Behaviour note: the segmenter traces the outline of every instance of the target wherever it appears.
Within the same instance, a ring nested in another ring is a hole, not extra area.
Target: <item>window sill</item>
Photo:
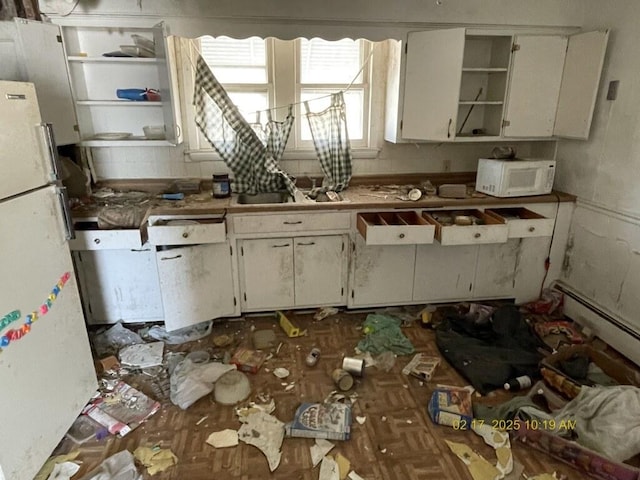
[[[212,151],[202,150],[185,150],[185,160],[191,162],[221,161],[220,155]],[[286,151],[283,155],[282,160],[312,160],[317,158],[316,152],[312,150],[294,150],[290,151]],[[376,159],[380,150],[379,148],[352,148],[352,159]]]

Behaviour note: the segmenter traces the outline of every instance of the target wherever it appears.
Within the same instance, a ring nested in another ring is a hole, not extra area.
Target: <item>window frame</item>
[[[299,66],[299,39],[289,40],[282,40],[272,37],[263,38],[266,43],[266,59],[268,98],[271,109],[274,120],[282,121],[286,116],[289,105],[294,105],[295,122],[283,159],[315,158],[316,155],[312,140],[304,141],[299,140],[301,122],[306,120],[304,106],[299,102],[301,90],[298,86]],[[219,156],[202,135],[194,121],[195,109],[192,103],[194,90],[195,66],[199,53],[199,38],[184,39],[180,44],[179,67],[179,94],[183,115],[183,127],[185,135],[185,158],[194,161],[218,160]],[[362,56],[363,62],[369,59],[363,71],[361,83],[354,83],[352,87],[365,89],[363,113],[363,140],[350,140],[354,158],[376,158],[379,149],[372,145],[375,136],[372,131],[372,125],[384,125],[384,117],[372,122],[371,115],[379,109],[373,107],[373,95],[384,95],[384,85],[374,86],[371,82],[374,77],[373,65],[377,52],[370,54],[373,43],[360,38],[365,52]],[[256,86],[262,86],[266,84],[224,84],[226,91],[257,91]],[[341,85],[329,84],[333,92],[339,91]],[[328,84],[312,84],[324,87]],[[263,122],[267,116],[262,116]]]

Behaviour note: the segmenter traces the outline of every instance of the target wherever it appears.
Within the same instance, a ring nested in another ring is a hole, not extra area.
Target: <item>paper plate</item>
[[[100,140],[119,140],[126,139],[132,136],[132,133],[128,132],[102,132],[100,133],[96,133],[93,138]]]

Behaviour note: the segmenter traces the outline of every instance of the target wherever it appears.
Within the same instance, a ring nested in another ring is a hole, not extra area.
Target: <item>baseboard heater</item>
[[[640,365],[640,350],[639,345],[640,333],[614,314],[597,305],[567,285],[561,282],[556,282],[552,287],[564,293],[564,314],[580,325],[589,329],[593,334],[606,342],[613,348],[624,355],[638,365]]]

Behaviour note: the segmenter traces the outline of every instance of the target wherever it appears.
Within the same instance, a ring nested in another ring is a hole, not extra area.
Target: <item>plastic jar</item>
[[[231,193],[230,182],[228,174],[214,174],[212,184],[212,192],[214,198],[224,198],[229,197]]]

